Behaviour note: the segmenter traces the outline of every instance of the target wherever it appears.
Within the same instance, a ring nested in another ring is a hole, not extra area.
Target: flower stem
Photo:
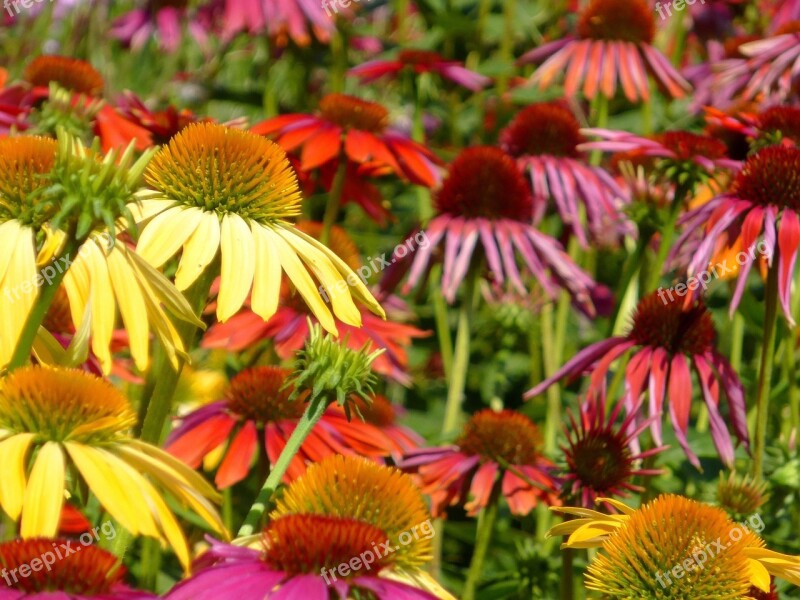
[[[29,314],[7,368],[9,373],[29,362],[32,348],[37,334],[55,297],[57,291],[68,269],[58,268],[55,277],[51,278],[49,285],[44,286],[39,297]],[[67,265],[71,264],[72,257],[79,252],[82,242],[73,239],[69,235],[69,241],[61,254],[53,259],[52,263],[57,264],[65,258]]]
[[[676,194],[675,200],[670,209],[670,212],[666,222],[661,229],[658,250],[655,261],[649,270],[649,275],[646,281],[643,292],[648,293],[656,289],[661,279],[663,269],[674,237],[683,197]]]
[[[513,53],[514,45],[514,34],[515,16],[517,0],[504,0],[503,5],[503,36],[500,42],[500,48],[499,52],[502,63],[506,65],[511,65],[514,61]],[[497,78],[497,84],[496,88],[498,96],[503,96],[507,90],[509,78],[508,73],[504,71]]]
[[[455,346],[452,363],[452,368],[449,378],[449,384],[442,430],[444,437],[456,433],[462,414],[462,408],[470,351],[470,325],[477,287],[477,275],[473,269],[467,277],[465,292],[459,312]]]
[[[540,315],[541,323],[540,327],[544,365],[545,377],[551,377],[558,368],[557,351],[554,338],[554,311],[552,303],[542,307]],[[547,406],[544,435],[544,443],[545,453],[550,453],[555,449],[557,432],[561,417],[560,385],[552,385],[547,388]]]
[[[237,537],[247,536],[253,534],[263,515],[274,493],[278,487],[289,465],[314,427],[320,420],[328,406],[329,402],[325,396],[314,398],[307,407],[264,483],[238,532]]]
[[[790,431],[796,431],[800,425],[800,399],[796,384],[796,359],[795,354],[796,342],[794,336],[784,337],[784,354],[783,352],[785,376],[788,384],[788,396],[790,411]]]
[[[777,265],[773,265],[768,272],[765,293],[765,310],[761,360],[756,400],[756,421],[753,452],[753,475],[755,479],[760,481],[763,476],[763,463],[766,439],[771,378],[773,371],[775,348],[775,335],[778,313],[777,309],[778,301],[778,280]]]
[[[609,101],[607,97],[601,93],[598,93],[592,101],[592,110],[595,120],[594,126],[597,128],[605,128],[608,122],[609,110]],[[597,149],[590,154],[590,164],[596,166],[600,164],[603,152]]]
[[[475,600],[477,586],[481,579],[485,560],[498,512],[501,480],[498,479],[494,484],[490,497],[478,520],[476,538],[473,555],[462,595],[462,600]]]
[[[322,244],[327,244],[329,240],[332,227],[338,219],[346,176],[347,164],[347,158],[341,155],[339,159],[339,164],[333,180],[323,219],[323,228],[320,239]]]

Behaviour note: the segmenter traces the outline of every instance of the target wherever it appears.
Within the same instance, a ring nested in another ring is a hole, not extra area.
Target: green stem
[[[544,360],[545,377],[548,378],[553,375],[559,366],[556,356],[557,352],[554,339],[554,310],[551,303],[542,308],[540,316],[541,324],[541,330],[542,349]],[[547,408],[545,424],[544,441],[545,454],[549,454],[555,449],[557,433],[561,417],[561,409],[560,386],[556,384],[549,387],[546,392],[547,396]]]
[[[573,583],[574,575],[574,550],[570,548],[565,548],[562,552],[562,559],[561,580],[560,591],[562,600],[574,600],[574,587]]]
[[[323,218],[323,228],[320,239],[322,244],[327,244],[330,237],[331,229],[338,219],[346,176],[347,166],[347,158],[341,155],[339,159],[339,164],[333,180],[331,189]]]
[[[649,100],[647,101],[643,101],[641,105],[641,113],[642,129],[643,135],[650,135],[652,132],[652,104]]]
[[[340,20],[337,24],[336,32],[332,35],[330,44],[333,62],[330,79],[331,91],[335,93],[342,93],[344,90],[346,73],[348,66],[348,55],[347,57],[348,46],[347,33],[342,29],[346,26]]]
[[[437,288],[431,291],[434,310],[435,323],[445,377],[449,379],[452,372],[453,354],[452,338],[450,328],[448,314],[448,307],[440,289]]]
[[[60,269],[47,285],[43,286],[39,297],[29,314],[7,368],[9,373],[29,362],[32,348],[37,334],[45,318],[57,291],[68,269]],[[79,252],[82,242],[73,239],[69,235],[69,241],[61,254],[53,259],[52,264],[59,264],[61,260],[66,259],[66,264],[71,264],[71,257]]]
[[[650,268],[650,269],[643,292],[648,293],[656,289],[661,279],[663,269],[674,237],[683,197],[676,194],[674,203],[671,207],[667,221],[661,229],[658,250],[654,264]]]
[[[445,437],[454,434],[459,426],[462,414],[462,408],[470,351],[470,323],[475,302],[475,294],[477,290],[477,276],[473,268],[467,277],[465,292],[459,312],[454,354],[448,389],[442,433]]]
[[[609,113],[609,100],[603,93],[598,93],[592,101],[592,110],[595,120],[594,126],[597,128],[604,128],[607,126]],[[596,166],[600,164],[603,154],[601,150],[595,150],[590,155],[590,164]]]
[[[409,0],[395,0],[395,12],[397,19],[397,38],[400,45],[404,44],[408,36],[408,20]]]
[[[635,286],[638,282],[636,276],[640,271],[642,267],[651,236],[642,235],[638,241],[634,252],[625,261],[617,290],[617,296],[620,300],[615,307],[612,315],[609,320],[607,336],[612,336],[622,329],[623,323],[618,322],[621,317],[625,317],[628,315],[622,315],[622,310],[628,299],[630,293],[634,295],[633,302],[639,297],[631,288]]]
[[[731,345],[730,362],[735,372],[739,373],[741,370],[745,323],[744,317],[738,311],[733,314],[731,337]]]
[[[514,62],[513,52],[514,44],[514,31],[516,7],[517,0],[504,0],[503,5],[503,36],[500,42],[500,49],[499,53],[503,65],[512,65]],[[504,69],[497,79],[497,94],[502,97],[508,88],[509,75]]]
[[[462,596],[462,600],[475,600],[477,587],[481,579],[485,560],[488,550],[498,513],[500,490],[500,480],[494,483],[492,492],[486,506],[482,511],[478,521],[476,537],[473,554]]]
[[[763,476],[763,463],[766,441],[770,387],[773,370],[775,347],[775,335],[778,312],[778,275],[776,266],[772,266],[768,273],[765,292],[765,308],[761,363],[760,367],[756,401],[756,422],[753,451],[753,476],[760,481]]]
[[[328,398],[322,397],[316,397],[309,404],[269,474],[238,532],[237,537],[247,536],[253,534],[269,504],[274,493],[277,489],[289,465],[312,430],[322,417],[329,404]]]
[[[783,364],[788,385],[788,395],[790,411],[790,421],[791,431],[796,431],[800,425],[800,400],[796,384],[796,359],[795,354],[796,348],[796,344],[794,336],[784,337],[784,351],[783,356],[784,360]]]

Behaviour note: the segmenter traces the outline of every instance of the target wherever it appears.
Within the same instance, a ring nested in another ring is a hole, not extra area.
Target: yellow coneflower
[[[563,547],[576,548],[601,548],[590,564],[586,576],[586,588],[600,592],[606,597],[639,598],[717,598],[743,599],[750,597],[751,586],[769,593],[772,576],[783,578],[795,585],[800,585],[800,557],[786,555],[765,549],[763,540],[746,524],[735,524],[722,509],[694,501],[677,495],[665,494],[635,510],[614,499],[598,498],[597,502],[607,502],[620,511],[620,515],[608,515],[588,509],[559,507],[552,510],[577,517],[552,528],[547,535],[570,535]]]
[[[133,534],[155,537],[171,545],[182,564],[187,567],[190,559],[188,546],[179,524],[164,499],[165,493],[196,513],[214,531],[226,536],[225,528],[212,502],[219,502],[219,496],[201,476],[160,449],[128,436],[127,431],[137,418],[126,398],[108,382],[82,371],[47,367],[24,367],[15,371],[0,383],[0,464],[4,465],[4,475],[0,480],[0,506],[14,521],[21,520],[22,538],[56,535],[67,485],[67,471],[74,469],[107,512]]]
[[[314,238],[301,232],[286,220],[299,215],[301,198],[296,176],[280,147],[258,135],[210,123],[196,123],[188,126],[163,147],[147,168],[145,180],[152,189],[140,192],[131,210],[144,225],[137,251],[157,268],[183,249],[175,279],[177,289],[186,290],[220,254],[221,280],[216,315],[222,323],[239,311],[252,288],[251,306],[254,312],[266,320],[277,311],[281,278],[283,270],[327,331],[336,332],[334,320],[318,289],[320,283],[332,305],[333,312],[343,322],[357,326],[361,325],[361,316],[353,301],[353,295],[383,317],[383,310],[365,286],[343,260]]]

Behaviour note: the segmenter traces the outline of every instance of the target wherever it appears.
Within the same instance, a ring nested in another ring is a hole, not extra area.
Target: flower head
[[[23,76],[25,81],[36,87],[48,89],[52,82],[57,83],[60,87],[75,93],[90,96],[98,96],[102,94],[104,86],[103,76],[88,62],[70,57],[54,55],[43,55],[34,59],[26,68]]]
[[[653,11],[643,2],[627,2],[623,0],[591,0],[579,15],[577,26],[577,33],[581,38],[588,39],[611,41],[624,41],[649,44],[653,41],[655,30],[655,21],[653,17]]]
[[[557,481],[552,475],[554,465],[542,455],[542,439],[538,429],[527,416],[510,410],[497,412],[487,409],[473,415],[454,445],[449,447],[419,449],[407,453],[400,465],[402,469],[417,473],[422,483],[422,491],[431,496],[434,516],[442,516],[449,505],[463,504],[470,515],[475,515],[486,505],[496,485],[506,499],[513,514],[522,515],[528,514],[538,502],[557,503],[556,493]]]
[[[295,174],[281,149],[267,140],[253,134],[210,123],[195,123],[184,128],[154,158],[145,175],[146,182],[154,189],[140,192],[138,206],[131,206],[141,221],[146,221],[137,248],[138,253],[157,268],[183,249],[175,279],[177,289],[186,290],[220,254],[221,280],[216,316],[223,322],[239,311],[252,288],[251,306],[254,312],[266,320],[277,310],[283,270],[327,331],[336,331],[332,315],[322,298],[311,274],[321,283],[330,299],[335,315],[346,323],[358,326],[361,322],[360,313],[353,302],[353,295],[382,317],[384,311],[358,278],[353,285],[340,285],[352,272],[343,261],[318,241],[298,231],[286,220],[299,214],[300,195]]]
[[[18,369],[6,377],[0,386],[0,458],[9,470],[1,485],[0,506],[14,520],[21,520],[22,538],[56,535],[67,485],[67,470],[75,471],[109,514],[134,535],[151,536],[170,543],[183,565],[189,565],[189,549],[176,519],[163,498],[165,493],[193,511],[215,531],[224,534],[225,529],[211,501],[219,501],[219,496],[199,475],[158,448],[129,437],[127,431],[135,422],[135,415],[126,398],[107,381],[78,370],[27,367]]]
[[[759,482],[746,476],[741,476],[732,471],[726,479],[721,471],[717,487],[717,501],[719,505],[734,517],[742,517],[756,513],[769,499],[766,482]]]

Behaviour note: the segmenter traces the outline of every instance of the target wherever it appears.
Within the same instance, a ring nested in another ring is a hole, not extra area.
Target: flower
[[[682,98],[691,87],[661,53],[651,45],[655,31],[655,25],[652,7],[644,0],[591,0],[579,14],[576,34],[546,44],[523,55],[518,62],[542,62],[530,80],[544,90],[560,73],[565,73],[564,93],[570,97],[575,96],[583,82],[583,96],[592,100],[600,93],[607,98],[613,98],[620,83],[629,102],[647,102],[650,98],[649,79],[650,75],[672,98]]]
[[[586,576],[586,588],[602,593],[605,597],[646,598],[663,596],[666,588],[671,598],[745,598],[751,585],[767,593],[770,589],[770,575],[783,578],[795,585],[800,585],[800,559],[768,550],[756,534],[731,521],[724,510],[672,494],[665,494],[635,510],[615,500],[598,499],[612,504],[622,514],[606,515],[589,509],[560,507],[553,510],[578,517],[553,527],[547,536],[570,535],[563,548],[601,548],[590,563]],[[674,566],[685,565],[689,559],[694,566],[685,574],[690,576],[669,578]],[[705,551],[715,542],[725,544],[722,551]]]
[[[518,292],[528,294],[517,264],[517,252],[522,256],[525,266],[549,295],[555,299],[561,286],[567,289],[577,302],[591,307],[591,293],[594,283],[568,256],[557,241],[535,229],[530,223],[533,202],[529,188],[513,159],[496,147],[473,147],[462,151],[451,164],[448,175],[435,197],[435,203],[439,214],[430,221],[425,231],[429,244],[416,251],[404,291],[408,291],[420,281],[433,256],[433,252],[440,244],[444,245],[442,288],[444,297],[452,303],[470,267],[478,240],[483,246],[482,258],[486,260],[494,283],[501,284],[508,280]]]
[[[55,536],[67,487],[67,470],[80,476],[105,510],[132,534],[154,537],[170,544],[184,567],[189,564],[189,548],[177,520],[163,498],[167,494],[194,512],[217,533],[225,534],[225,528],[212,503],[221,501],[219,496],[204,479],[184,464],[158,448],[131,437],[126,433],[137,419],[127,399],[107,381],[78,370],[38,367],[23,367],[8,375],[0,385],[0,459],[6,467],[6,474],[0,482],[0,504],[11,520],[21,520],[21,537]]]
[[[305,304],[284,285],[281,297],[281,303],[275,315],[266,322],[250,310],[244,309],[225,323],[214,324],[203,338],[202,346],[206,348],[224,348],[235,353],[248,348],[262,340],[269,339],[273,341],[276,352],[281,359],[288,360],[302,347],[310,332],[309,321],[313,324],[316,320]],[[379,318],[361,309],[362,323],[360,328],[336,320],[336,327],[351,349],[358,350],[368,342],[386,351],[374,361],[374,370],[405,385],[410,385],[407,350],[414,339],[426,337],[429,333],[407,324]],[[360,272],[363,266],[358,249],[345,230],[333,225],[327,246],[355,272]],[[322,229],[321,224],[314,222],[302,222],[297,226],[300,231],[316,239],[320,239]],[[398,302],[397,298],[390,296],[382,301],[387,307]]]
[[[755,513],[766,503],[769,498],[767,491],[767,483],[763,481],[758,481],[747,476],[739,476],[733,470],[726,479],[721,471],[717,487],[717,503],[733,516],[747,516]]]
[[[0,543],[0,565],[6,585],[0,586],[0,600],[11,600],[57,598],[65,600],[87,600],[91,599],[106,600],[145,600],[158,598],[155,594],[132,589],[122,582],[127,572],[115,555],[94,545],[78,545],[77,541],[61,538],[34,538],[25,540],[17,540]],[[18,577],[19,567],[29,566],[37,560],[40,564],[52,556],[52,561],[45,562],[46,568],[27,569],[28,575]]]
[[[223,38],[230,38],[240,31],[246,31],[253,35],[267,31],[269,36],[275,38],[279,46],[286,46],[289,38],[299,46],[308,46],[311,42],[311,32],[321,43],[328,43],[335,29],[335,19],[326,13],[326,4],[301,0],[225,0]],[[340,11],[343,16],[349,15],[348,11]]]
[[[110,36],[121,41],[134,50],[140,50],[154,34],[162,50],[171,53],[175,52],[181,43],[183,22],[186,18],[188,0],[148,0],[145,8],[138,8],[130,11],[117,18],[113,23],[109,32]],[[200,20],[188,19],[187,27],[193,39],[202,47],[207,46],[208,32]]]
[[[206,567],[199,570],[190,578],[179,583],[166,596],[166,600],[195,600],[206,597],[236,597],[245,600],[266,600],[282,598],[301,598],[305,600],[342,600],[363,596],[380,600],[435,600],[435,596],[423,590],[386,578],[396,559],[394,554],[376,557],[376,551],[386,543],[387,535],[381,528],[356,519],[308,514],[292,514],[274,519],[265,530],[261,539],[262,551],[214,542],[211,549],[200,559]],[[353,558],[366,557],[368,552],[375,560],[364,569],[348,570],[348,575],[342,576],[338,565],[348,565]]]
[[[331,301],[334,314],[345,323],[360,327],[361,314],[353,302],[353,295],[375,313],[384,316],[384,312],[368,290],[341,259],[318,241],[294,228],[286,219],[298,215],[301,200],[296,177],[281,149],[270,141],[250,133],[210,123],[195,123],[186,127],[155,155],[145,174],[145,180],[153,189],[138,193],[139,202],[130,207],[144,222],[136,252],[157,268],[183,249],[175,279],[177,288],[184,291],[205,271],[219,253],[221,260],[221,278],[216,317],[223,323],[237,312],[252,289],[251,309],[266,321],[274,315],[278,306],[281,276],[283,270],[326,330],[336,332],[335,322],[309,272],[320,281]],[[350,275],[354,277],[355,285],[338,285]]]
[[[43,55],[36,58],[25,68],[23,79],[35,88],[39,88],[41,95],[47,95],[51,83],[55,82],[61,87],[74,93],[89,96],[100,96],[104,88],[104,81],[102,76],[92,65],[85,61],[69,57],[54,55]]]
[[[389,122],[389,112],[379,104],[343,94],[333,93],[325,96],[319,103],[319,115],[299,114],[288,114],[269,119],[253,126],[250,131],[263,135],[277,135],[276,141],[289,153],[301,149],[301,168],[305,171],[310,171],[342,156],[356,164],[384,168],[415,184],[431,187],[439,184],[438,159],[422,145],[387,129]]]
[[[669,413],[676,437],[691,463],[699,467],[699,461],[690,448],[686,439],[693,389],[691,367],[695,370],[709,414],[713,441],[721,458],[726,465],[732,465],[734,452],[725,420],[720,412],[720,387],[727,400],[734,432],[739,440],[748,446],[743,386],[727,359],[714,348],[715,331],[710,312],[701,301],[688,302],[671,291],[663,290],[649,294],[640,300],[635,312],[631,328],[625,336],[612,337],[596,343],[580,351],[552,376],[525,393],[526,399],[536,396],[561,379],[580,376],[588,369],[591,373],[587,393],[589,399],[606,397],[606,374],[612,364],[622,357],[625,370],[625,390],[623,399],[628,415],[637,411],[640,395],[649,389],[649,414],[656,417],[649,426],[656,444],[662,446],[661,417],[665,400],[669,398]],[[629,360],[623,357],[629,352],[633,353]]]
[[[199,408],[183,417],[182,423],[171,432],[165,443],[165,450],[195,469],[205,460],[208,467],[217,467],[215,483],[219,489],[227,488],[247,477],[255,460],[266,460],[270,465],[276,462],[306,408],[305,395],[290,401],[293,387],[284,387],[291,374],[290,370],[272,366],[248,368],[233,377],[223,399]],[[290,463],[284,479],[286,484],[303,474],[307,465],[333,454],[355,453],[341,432],[345,427],[338,417],[325,415],[312,431]],[[376,439],[370,449],[372,456],[382,456],[388,453],[384,450],[375,450]],[[370,428],[373,435],[378,432]]]
[[[473,91],[477,91],[491,83],[491,79],[466,68],[456,61],[448,61],[435,52],[431,51],[412,49],[400,50],[395,60],[379,59],[365,62],[349,70],[348,74],[356,76],[364,83],[369,83],[387,75],[395,76],[406,68],[417,74],[428,73],[435,73]]]
[[[632,483],[633,477],[660,475],[663,471],[655,469],[641,469],[634,466],[639,461],[663,451],[663,446],[634,454],[633,447],[639,434],[650,424],[646,421],[635,425],[636,411],[631,411],[619,426],[614,427],[622,405],[618,403],[607,417],[603,398],[582,403],[578,422],[569,414],[570,427],[564,427],[568,445],[562,447],[567,467],[559,474],[564,483],[562,495],[580,502],[580,506],[589,507],[593,506],[597,497],[627,496],[626,491],[641,492],[645,489]]]
[[[556,102],[532,104],[519,112],[509,125],[500,134],[500,147],[517,160],[519,168],[530,175],[534,200],[534,219],[540,221],[551,197],[564,224],[569,227],[583,247],[588,247],[587,234],[581,221],[579,203],[584,204],[588,228],[593,238],[601,241],[633,233],[633,227],[622,212],[627,196],[608,173],[601,168],[589,165],[580,160],[579,146],[584,140],[578,121],[566,105]]]
[[[313,515],[356,520],[380,529],[395,549],[392,555],[394,564],[406,568],[419,568],[432,558],[432,532],[416,533],[426,524],[430,527],[430,516],[420,493],[410,476],[395,468],[378,464],[360,457],[334,455],[309,466],[305,473],[287,488],[270,515],[272,521],[291,515]]]
[[[710,107],[706,107],[706,120],[710,125],[720,127],[724,131],[743,136],[747,138],[749,151],[751,145],[758,149],[765,146],[781,144],[797,146],[800,142],[800,108],[789,106],[776,105],[763,110],[757,113],[741,112],[733,116],[728,115],[722,111]]]
[[[443,516],[448,506],[463,504],[469,515],[475,515],[487,505],[494,487],[499,486],[512,514],[525,516],[541,501],[550,504],[558,504],[557,492],[558,484],[553,475],[554,465],[541,454],[542,439],[539,430],[528,417],[511,410],[497,412],[486,408],[474,414],[453,446],[422,449],[409,452],[399,464],[401,468],[418,474],[423,492],[431,497],[433,516]]]
[[[790,303],[794,269],[800,237],[800,221],[797,216],[800,209],[800,151],[797,147],[769,146],[749,157],[727,191],[684,215],[684,232],[676,243],[678,249],[692,235],[701,230],[703,239],[694,252],[687,271],[690,276],[707,269],[710,264],[717,263],[716,256],[737,245],[742,249],[737,256],[740,266],[737,284],[730,303],[731,314],[736,310],[742,295],[749,272],[761,254],[765,255],[770,269],[777,269],[779,295],[784,314],[790,324],[794,324]]]

